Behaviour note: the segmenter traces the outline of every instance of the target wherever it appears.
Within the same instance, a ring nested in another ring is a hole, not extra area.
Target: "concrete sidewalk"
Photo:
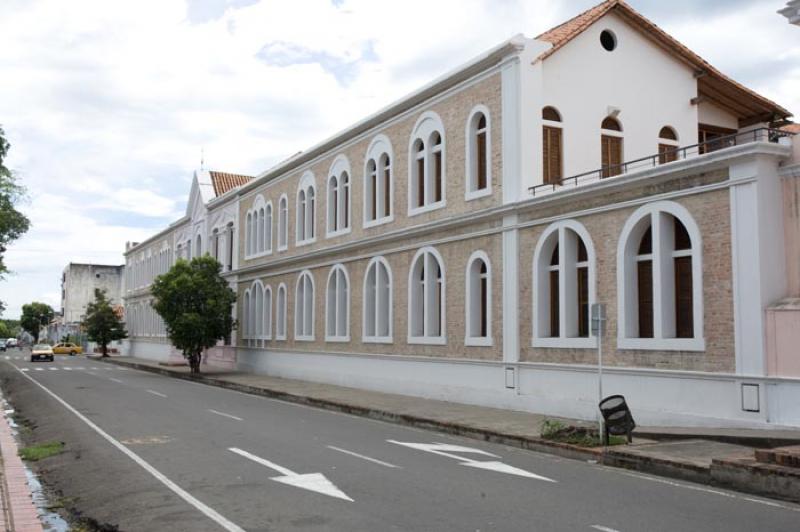
[[[42,532],[43,528],[33,501],[24,465],[18,454],[18,447],[10,426],[5,416],[0,416],[0,460],[2,464],[2,470],[0,474],[0,491],[2,506],[2,515],[1,520],[5,531],[20,532]]]
[[[605,464],[698,482],[728,486],[743,491],[774,496],[800,502],[800,468],[785,468],[777,473],[773,465],[766,469],[753,462],[754,448],[785,446],[800,443],[800,430],[761,431],[726,429],[676,428],[646,428],[635,431],[633,445],[592,448],[546,440],[541,437],[541,424],[546,419],[557,419],[567,425],[594,427],[594,423],[560,418],[538,414],[454,403],[311,382],[285,379],[231,370],[203,367],[201,376],[191,376],[187,366],[168,366],[147,360],[129,357],[112,357],[99,360],[174,377],[202,382],[206,384],[352,414],[555,454],[569,458],[598,461]]]

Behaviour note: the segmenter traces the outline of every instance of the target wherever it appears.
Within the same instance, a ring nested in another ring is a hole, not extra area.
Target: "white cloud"
[[[33,230],[7,253],[8,264],[19,274],[0,285],[2,299],[10,302],[9,316],[24,302],[57,292],[61,269],[69,260],[121,263],[125,240],[140,240],[181,214],[191,177],[204,147],[207,167],[254,174],[340,130],[514,34],[534,35],[592,5],[595,0],[408,0],[404,2],[305,0],[278,2],[243,0],[191,0],[151,0],[112,3],[105,0],[3,0],[0,4],[0,121],[13,145],[7,163],[18,171],[31,193]],[[781,3],[739,0],[734,7],[721,7],[701,19],[699,11],[670,10],[665,27],[717,66],[800,113],[797,30],[775,13]],[[660,1],[632,1],[645,15],[665,13]]]

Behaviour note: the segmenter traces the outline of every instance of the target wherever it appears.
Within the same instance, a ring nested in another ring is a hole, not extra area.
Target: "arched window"
[[[364,306],[363,341],[385,343],[392,341],[392,283],[391,270],[387,261],[382,257],[375,257],[368,264],[364,281]]]
[[[349,278],[346,269],[341,265],[335,265],[331,270],[328,279],[326,294],[326,341],[349,341],[350,337],[349,330],[349,307],[350,301]]]
[[[252,284],[251,292],[254,298],[253,334],[253,337],[259,341],[263,336],[264,318],[264,299],[263,286],[259,280]]]
[[[412,260],[409,275],[409,292],[408,321],[409,325],[408,338],[409,343],[421,343],[442,344],[446,343],[445,324],[445,281],[443,263],[440,255],[434,248],[426,247],[418,251]]]
[[[678,156],[678,149],[679,145],[676,131],[671,126],[665,126],[660,129],[659,136],[658,150],[659,156],[659,163],[662,164],[677,160]]]
[[[278,288],[276,307],[276,340],[285,340],[287,336],[287,290],[285,284],[281,283]]]
[[[662,201],[640,207],[628,220],[623,228],[618,249],[619,344],[621,348],[646,349],[705,350],[702,328],[702,248],[699,230],[689,212],[682,205],[672,202]]]
[[[350,231],[350,167],[348,159],[342,155],[338,155],[334,161],[329,171],[327,205],[327,236],[333,236]]]
[[[547,106],[542,109],[543,131],[543,182],[547,184],[560,185],[563,177],[563,148],[562,121],[561,116],[555,108]]]
[[[308,270],[304,270],[299,276],[297,280],[295,303],[295,339],[305,341],[314,341],[314,282],[311,274]]]
[[[234,245],[234,227],[233,222],[229,222],[226,228],[226,240],[227,250],[226,267],[226,271],[232,271],[233,267]]]
[[[281,196],[279,203],[278,234],[278,249],[283,250],[287,249],[288,243],[288,199],[285,194]]]
[[[241,324],[242,324],[241,336],[243,340],[248,340],[250,336],[250,305],[251,293],[249,289],[244,292],[242,308]]]
[[[272,338],[272,287],[268,285],[264,287],[263,296],[263,310],[261,318],[262,326],[262,337],[268,341]]]
[[[306,172],[301,179],[298,190],[297,211],[297,224],[296,239],[298,244],[306,244],[315,241],[316,197],[315,192],[314,175],[310,172]]]
[[[619,121],[615,118],[609,116],[604,119],[601,125],[601,145],[602,177],[606,178],[623,173],[623,140],[622,127]]]
[[[199,256],[198,257],[202,255],[202,242],[201,235],[198,234],[196,237],[196,256]]]
[[[491,144],[489,114],[488,108],[482,104],[473,109],[467,121],[466,136],[466,146],[467,176],[466,199],[471,199],[489,194],[491,190]]]
[[[264,211],[265,215],[264,220],[264,250],[267,254],[272,252],[272,237],[273,215],[273,209],[271,201],[266,204]]]
[[[392,201],[393,195],[392,170],[391,163],[394,158],[390,141],[385,135],[378,135],[371,143],[367,150],[364,189],[364,226],[368,227],[391,221],[393,217]]]
[[[470,257],[467,263],[466,278],[466,326],[465,345],[492,345],[491,319],[491,269],[488,255],[482,251],[476,251]]]
[[[245,255],[249,256],[253,254],[252,240],[253,224],[253,217],[251,212],[247,212],[246,218],[245,233]]]
[[[596,338],[590,336],[590,306],[595,300],[595,254],[590,235],[583,225],[573,220],[566,220],[551,224],[541,235],[534,252],[533,267],[533,287],[534,291],[533,310],[533,345],[540,347],[563,347],[576,348],[596,346]]]
[[[425,112],[419,119],[412,133],[409,152],[409,167],[410,171],[409,188],[409,211],[411,215],[444,206],[445,169],[444,146],[444,129],[440,118],[434,112]]]
[[[265,211],[263,206],[257,210],[256,219],[256,253],[263,253],[265,249]]]

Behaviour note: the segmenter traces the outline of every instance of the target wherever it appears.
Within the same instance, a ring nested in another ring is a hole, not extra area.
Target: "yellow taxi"
[[[82,354],[82,347],[76,344],[68,342],[63,343],[59,343],[53,346],[53,354],[59,354],[63,355],[65,354],[73,356],[78,354]]]

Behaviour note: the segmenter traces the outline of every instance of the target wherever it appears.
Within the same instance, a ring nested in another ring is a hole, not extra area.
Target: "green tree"
[[[23,329],[31,334],[34,338],[35,344],[39,339],[39,333],[42,326],[46,326],[53,318],[55,314],[54,310],[47,304],[39,302],[33,302],[22,306],[22,315],[20,320],[20,324]]]
[[[29,229],[30,223],[27,217],[14,207],[24,198],[25,190],[23,186],[18,183],[14,175],[4,164],[4,160],[9,150],[10,145],[5,138],[3,130],[0,126],[0,279],[8,271],[4,263],[4,254],[8,244],[17,239]]]
[[[4,321],[0,321],[0,340],[4,340],[10,338],[16,337],[14,330]]]
[[[182,259],[177,261],[168,272],[157,277],[152,284],[151,291],[155,299],[153,307],[165,323],[168,335],[176,348],[182,351],[183,356],[188,360],[192,373],[199,373],[202,353],[230,334],[235,324],[230,310],[236,299],[236,294],[220,275],[221,267],[220,263],[210,256],[205,255],[188,261]]]
[[[95,300],[87,305],[85,319],[84,317],[83,325],[88,335],[89,340],[95,342],[101,346],[102,357],[108,357],[107,348],[108,344],[112,341],[124,339],[128,337],[121,315],[118,314],[107,297],[105,290],[95,289]]]

